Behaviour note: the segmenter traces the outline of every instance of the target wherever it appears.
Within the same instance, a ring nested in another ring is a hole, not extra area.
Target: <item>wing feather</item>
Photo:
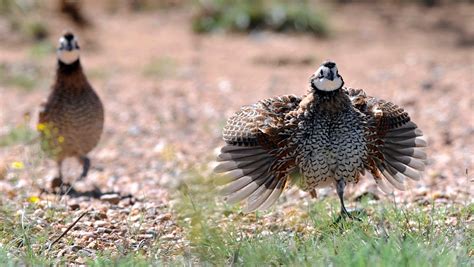
[[[404,190],[404,182],[407,177],[413,180],[419,180],[425,168],[426,153],[424,149],[429,145],[424,137],[422,132],[405,111],[400,107],[390,102],[372,97],[366,95],[362,89],[357,89],[347,88],[346,91],[354,107],[367,116],[368,126],[366,133],[366,139],[368,143],[369,153],[369,159],[366,167],[370,170],[376,180],[380,178],[379,172],[397,189]]]
[[[296,166],[293,155],[294,148],[288,141],[296,124],[294,118],[291,118],[291,112],[297,109],[301,99],[292,95],[288,95],[260,101],[253,105],[243,107],[228,120],[223,132],[223,138],[226,143],[217,159],[219,163],[213,171],[222,173],[228,178],[226,186],[221,192],[226,198],[228,202],[232,203],[247,199],[247,205],[243,211],[247,212],[269,208],[278,198],[285,188],[289,174]]]

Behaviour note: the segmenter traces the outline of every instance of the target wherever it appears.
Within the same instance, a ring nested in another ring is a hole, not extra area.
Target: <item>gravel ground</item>
[[[82,63],[90,80],[106,106],[106,127],[101,143],[91,154],[93,168],[85,181],[75,183],[76,190],[84,192],[99,188],[103,192],[115,192],[122,196],[133,195],[130,199],[112,196],[107,201],[85,197],[60,197],[40,191],[48,187],[56,171],[54,162],[43,158],[36,143],[28,145],[20,144],[0,147],[0,203],[25,203],[20,208],[34,203],[39,207],[54,207],[67,221],[44,222],[44,209],[39,209],[30,215],[40,220],[39,227],[43,225],[63,230],[86,209],[90,211],[67,235],[75,241],[74,245],[57,245],[57,250],[80,263],[82,259],[106,249],[120,252],[120,248],[143,248],[158,240],[162,241],[160,249],[179,254],[187,244],[180,227],[176,224],[171,201],[176,191],[184,185],[193,186],[188,179],[195,173],[206,176],[210,174],[209,166],[221,142],[220,134],[226,118],[243,105],[253,103],[263,98],[281,94],[303,95],[307,89],[309,76],[324,59],[336,60],[347,86],[364,89],[370,94],[404,106],[426,135],[430,144],[428,165],[424,180],[411,184],[407,191],[396,193],[396,199],[407,202],[432,200],[465,203],[472,202],[473,183],[472,166],[474,120],[472,116],[474,100],[472,85],[474,81],[474,30],[473,5],[458,5],[428,10],[413,6],[401,7],[351,5],[330,8],[329,24],[333,30],[330,38],[321,39],[300,35],[286,35],[269,33],[196,35],[191,32],[189,21],[192,12],[182,9],[136,13],[121,11],[115,14],[105,13],[101,8],[85,8],[93,23],[93,28],[75,30],[81,39]],[[12,72],[37,73],[34,88],[26,91],[11,83],[0,83],[0,136],[23,124],[33,129],[39,105],[47,96],[54,73],[55,55],[51,53],[38,57],[32,56],[32,44],[8,35],[0,28],[0,64]],[[47,13],[52,45],[64,29],[74,27],[58,15]],[[349,190],[348,198],[352,199],[365,192],[372,192],[383,198],[387,198],[375,189],[373,180],[368,178]],[[313,201],[304,193],[292,189],[287,192],[285,207],[293,203]],[[79,175],[80,167],[73,159],[65,163],[65,177],[71,181]],[[320,190],[320,195],[334,194],[333,190]],[[21,162],[25,166],[15,166],[14,162]]]

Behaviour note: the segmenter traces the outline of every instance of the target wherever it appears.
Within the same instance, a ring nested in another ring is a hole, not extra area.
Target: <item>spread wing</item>
[[[426,154],[424,149],[427,145],[422,132],[415,123],[411,121],[409,115],[400,107],[390,102],[367,96],[362,89],[357,89],[347,88],[346,91],[350,98],[352,103],[356,108],[367,116],[368,122],[368,130],[366,134],[366,139],[368,144],[369,156],[367,167],[371,172],[380,188],[387,192],[393,191],[383,183],[382,176],[390,182],[397,189],[404,190],[404,179],[409,178],[415,180],[419,180],[425,167]]]
[[[243,107],[228,120],[223,132],[223,138],[226,143],[217,159],[219,163],[215,169],[216,173],[225,173],[227,178],[227,185],[222,191],[228,202],[233,203],[247,199],[247,205],[245,211],[263,210],[270,207],[278,198],[286,186],[289,174],[295,167],[293,152],[295,147],[288,141],[296,126],[296,118],[292,115],[297,109],[301,99],[292,95],[287,95],[263,100],[253,105]]]

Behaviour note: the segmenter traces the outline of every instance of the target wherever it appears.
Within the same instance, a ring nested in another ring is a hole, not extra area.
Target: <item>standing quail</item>
[[[103,106],[98,96],[89,83],[82,69],[79,57],[79,47],[76,39],[72,33],[66,32],[59,40],[59,45],[57,52],[58,61],[57,63],[56,78],[47,101],[44,105],[44,109],[39,113],[39,123],[37,127],[40,133],[41,138],[42,148],[48,155],[56,160],[58,165],[58,176],[53,182],[53,188],[62,184],[62,172],[61,167],[64,159],[70,157],[75,157],[82,163],[83,169],[80,179],[86,177],[90,166],[90,161],[87,155],[99,142],[103,130],[104,120],[104,111]]]
[[[386,185],[385,180],[397,189],[404,190],[404,179],[420,180],[425,164],[426,154],[423,148],[427,146],[421,131],[404,110],[393,103],[369,96],[361,89],[346,88],[334,62],[327,61],[323,63],[310,79],[310,91],[302,97],[288,95],[262,100],[252,105],[243,107],[229,119],[223,130],[223,138],[226,143],[221,150],[215,172],[227,174],[226,186],[222,191],[228,202],[233,203],[246,199],[247,204],[243,211],[265,210],[277,200],[288,183],[296,184],[303,190],[314,193],[316,188],[335,184],[341,205],[341,217],[353,217],[346,209],[343,200],[344,188],[347,183],[357,183],[366,170],[370,172],[381,189],[386,192],[392,192],[392,188]],[[293,174],[297,172],[302,176],[297,179]]]

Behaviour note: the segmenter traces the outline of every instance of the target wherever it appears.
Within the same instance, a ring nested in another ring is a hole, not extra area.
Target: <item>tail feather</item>
[[[426,160],[427,158],[426,152],[423,149],[419,148],[390,148],[390,146],[385,145],[385,146],[381,148],[381,150],[383,154],[400,155],[407,156],[422,160]]]
[[[385,179],[382,179],[381,175],[380,175],[377,173],[372,173],[373,177],[374,177],[375,181],[378,186],[384,193],[389,194],[393,193],[393,187],[390,186],[386,184]]]
[[[394,162],[386,161],[387,165],[387,167],[395,172],[401,173],[402,174],[414,180],[418,180],[421,179],[421,173],[399,162]]]
[[[241,177],[231,182],[226,184],[226,188],[225,186],[220,192],[224,195],[228,195],[241,189],[249,184],[254,181],[259,179],[266,172],[263,170],[259,171],[256,171],[253,175],[249,175]]]
[[[218,162],[222,161],[237,160],[251,160],[262,157],[263,156],[267,154],[267,152],[262,150],[260,153],[258,150],[253,153],[250,152],[252,151],[245,151],[248,153],[232,153],[228,152],[219,154],[217,158]]]
[[[268,181],[267,182],[267,183],[262,185],[249,196],[246,207],[244,208],[244,212],[250,212],[258,209],[268,198],[276,187],[278,180],[276,179],[272,179]]]
[[[416,129],[412,129],[408,128],[408,129],[393,130],[389,132],[385,135],[386,139],[387,137],[398,138],[405,137],[422,136],[423,134],[421,130],[417,128]]]
[[[268,180],[272,178],[268,173],[264,173],[266,174],[261,176],[258,179],[253,181],[243,188],[237,191],[233,192],[226,197],[227,202],[231,204],[236,203],[246,198],[247,198],[258,189],[261,185],[266,183]]]
[[[381,172],[388,181],[396,188],[400,190],[405,190],[404,182],[404,178],[397,175],[397,174],[390,171],[389,170],[382,167],[380,168]]]
[[[377,161],[377,167],[386,179],[396,188],[403,191],[405,188],[404,183],[407,178],[414,180],[419,180],[425,168],[425,161],[427,156],[424,148],[428,145],[423,135],[422,131],[418,128],[416,124],[411,121],[401,126],[387,131],[381,139],[383,143],[380,147],[380,151],[383,155],[383,161]]]
[[[254,174],[257,170],[268,168],[268,161],[264,161],[266,160],[260,162],[260,164],[256,164],[249,166],[234,169],[226,171],[225,175],[230,181],[238,179],[244,176]],[[218,166],[216,166],[217,169],[222,169]]]
[[[385,159],[390,162],[395,163],[399,162],[416,170],[420,171],[424,171],[425,167],[425,165],[424,161],[408,156],[402,156],[394,154],[385,154]]]
[[[404,129],[417,129],[418,127],[414,122],[410,121],[409,121],[404,124],[396,128],[391,130],[392,131],[396,131]]]
[[[395,138],[391,137],[393,138],[386,138],[385,141],[386,144],[389,144],[396,148],[405,147],[425,147],[427,146],[427,142],[421,137],[414,137],[406,139],[401,139]]]
[[[263,150],[265,149],[256,147],[248,146],[229,145],[225,145],[227,146],[222,147],[221,152],[222,153],[232,152],[233,154],[246,153],[252,154],[257,151],[265,151]]]
[[[260,205],[259,210],[265,210],[272,206],[278,199],[281,194],[285,188],[287,182],[286,179],[280,179],[278,182],[278,183],[272,191],[272,192],[266,200]]]
[[[221,163],[214,168],[214,172],[219,173],[223,173],[229,171],[231,171],[237,169],[252,169],[259,168],[262,166],[266,165],[272,161],[267,157],[258,157],[254,159],[256,160],[251,161],[247,160],[231,161],[226,161]]]
[[[271,167],[278,160],[267,151],[260,147],[241,147],[233,145],[227,145],[222,148],[221,153],[218,157],[219,164],[215,167],[214,172],[223,174],[227,179],[225,187],[221,190],[221,194],[225,196],[227,203],[235,203],[247,198],[247,204],[244,211],[248,212],[260,209],[265,209],[271,206],[278,198],[282,192],[286,183],[286,177],[278,174]]]

